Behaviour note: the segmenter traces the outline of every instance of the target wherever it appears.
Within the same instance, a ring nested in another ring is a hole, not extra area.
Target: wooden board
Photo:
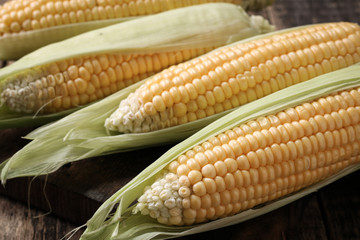
[[[103,202],[149,164],[155,160],[171,146],[164,146],[149,149],[84,160],[64,166],[58,171],[46,177],[16,179],[8,181],[5,188],[0,186],[0,239],[57,239],[74,227],[85,223]],[[225,237],[229,239],[360,239],[360,207],[359,184],[353,184],[360,182],[360,174],[357,172],[340,180],[318,192],[270,213],[244,223],[218,230],[186,237],[181,239],[196,239],[203,238],[216,239]],[[322,1],[304,0],[276,0],[274,5],[258,13],[268,18],[278,29],[312,23],[335,21],[347,21],[360,22],[360,4],[358,0],[326,0]],[[4,160],[23,147],[28,142],[20,138],[32,130],[31,128],[12,129],[0,130],[0,162]],[[33,218],[28,218],[24,211],[28,212],[28,202],[33,210],[29,211],[33,215],[43,214],[51,211],[50,215]]]
[[[74,226],[64,221],[53,215],[47,214],[44,212],[33,209],[29,211],[25,205],[19,202],[0,196],[0,240],[27,240],[34,239],[32,240],[45,239],[60,239],[65,236],[65,234],[73,230]],[[81,236],[81,231],[75,234],[73,239],[77,239]]]

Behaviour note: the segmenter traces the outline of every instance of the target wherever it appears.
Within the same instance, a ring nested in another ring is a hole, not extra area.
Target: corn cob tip
[[[42,87],[46,84],[47,86],[47,81],[41,80],[41,70],[36,73],[30,73],[27,75],[19,75],[13,78],[13,80],[6,83],[2,86],[0,97],[0,104],[5,105],[10,109],[15,112],[34,113],[34,109],[37,95],[43,94],[39,92]],[[34,78],[40,81],[33,81]],[[48,93],[46,90],[46,94]]]
[[[105,127],[112,131],[117,131],[125,133],[134,132],[132,133],[147,132],[157,129],[154,127],[150,127],[151,124],[146,124],[146,128],[142,126],[144,122],[150,123],[153,120],[150,118],[144,119],[145,114],[140,114],[141,108],[140,110],[141,103],[139,99],[136,94],[130,93],[128,97],[122,101],[119,106],[111,116],[105,120]]]
[[[146,188],[143,195],[139,198],[138,203],[133,210],[134,215],[139,212],[144,215],[148,215],[153,218],[157,219],[160,223],[164,224],[179,225],[183,225],[183,206],[184,198],[190,196],[191,190],[188,186],[190,185],[186,177],[179,177],[175,174],[167,172],[164,172],[152,185]]]

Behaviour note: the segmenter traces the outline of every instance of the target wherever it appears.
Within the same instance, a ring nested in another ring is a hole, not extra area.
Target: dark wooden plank
[[[103,202],[145,168],[167,150],[171,146],[164,146],[160,147],[152,148],[132,152],[115,154],[110,156],[93,158],[77,162],[64,166],[56,172],[45,177],[43,176],[33,179],[31,177],[14,179],[9,180],[4,187],[0,186],[0,194],[10,196],[19,200],[25,203],[29,202],[34,206],[46,211],[50,209],[49,202],[51,206],[52,212],[74,223],[83,224],[88,220],[100,205]],[[20,136],[12,135],[12,131],[21,135],[22,131],[8,130],[0,130],[0,149],[8,149],[0,154],[0,162],[10,156],[23,145],[28,141],[24,140],[20,141]],[[14,139],[14,144],[9,145],[8,141]],[[30,195],[27,194],[30,189]]]
[[[285,221],[289,221],[284,235],[285,239],[327,239],[327,237],[324,224],[318,202],[317,201],[316,194],[311,194],[311,195],[293,203],[289,207],[287,218]]]
[[[27,207],[20,203],[6,198],[0,195],[0,240],[39,240],[60,239],[76,227],[51,215],[44,215],[47,213],[33,209],[29,210]],[[82,232],[82,229],[75,234],[73,239],[79,239]]]
[[[320,191],[318,195],[321,208],[329,237],[330,240],[343,239],[360,239],[360,184],[358,184],[360,179],[360,172],[356,172],[330,185],[326,188]]]
[[[275,0],[273,5],[260,12],[261,14],[265,16],[279,29],[309,24],[317,23],[341,21],[360,22],[360,1],[352,0],[324,0],[320,1],[304,0]]]
[[[29,141],[22,138],[24,136],[28,133],[34,129],[32,128],[22,128],[14,129],[16,128],[11,128],[9,129],[1,129],[0,132],[0,162],[10,157],[29,142]]]

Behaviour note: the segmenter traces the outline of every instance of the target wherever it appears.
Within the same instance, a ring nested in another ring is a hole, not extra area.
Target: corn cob
[[[360,64],[358,63],[349,67],[319,76],[309,80],[286,88],[240,107],[208,125],[180,143],[170,149],[109,198],[97,211],[87,224],[87,228],[81,239],[115,239],[161,239],[184,236],[240,223],[283,206],[317,190],[348,174],[360,169],[359,147],[360,131],[360,84],[359,80]],[[124,134],[132,137],[150,135],[157,136],[157,132],[170,132],[170,128],[145,134]],[[172,129],[177,130],[180,126]]]
[[[86,34],[46,47],[27,56],[5,69],[0,71],[1,103],[6,105],[13,112],[30,114],[35,113],[47,113],[58,112],[84,105],[103,98],[150,75],[170,66],[195,57],[235,39],[247,37],[265,31],[267,22],[260,20],[256,17],[249,17],[236,5],[224,4],[208,4],[175,10],[127,22],[94,31],[90,35]],[[173,28],[178,26],[186,28],[185,33],[178,28],[179,33],[169,33]],[[57,55],[52,52],[57,49],[61,47],[70,49]],[[113,34],[118,31],[128,34],[122,37]],[[155,37],[155,42],[145,43]],[[36,59],[41,55],[43,60]],[[194,16],[188,18],[188,13]],[[168,37],[162,37],[163,32]],[[152,26],[148,23],[157,23]],[[88,41],[85,45],[83,41]]]
[[[200,223],[235,214],[265,202],[274,200],[308,186],[328,177],[352,164],[360,163],[359,149],[360,145],[360,88],[344,91],[324,97],[312,102],[304,103],[292,108],[248,122],[211,138],[178,157],[176,161],[171,162],[163,175],[152,184],[139,199],[135,210],[156,219],[161,223],[172,225],[188,225],[196,223]]]
[[[193,49],[147,54],[107,54],[95,55],[87,57],[73,58],[51,64],[45,67],[36,74],[30,77],[26,76],[22,77],[17,81],[11,82],[5,85],[1,94],[1,99],[2,103],[6,104],[11,111],[30,114],[39,111],[43,113],[57,112],[80,106],[103,98],[138,81],[139,81],[169,66],[200,55],[212,48],[195,48]]]
[[[136,17],[149,15],[170,10],[199,4],[215,2],[225,2],[237,4],[248,9],[257,9],[271,3],[267,0],[253,1],[255,0],[230,0],[218,1],[220,0],[188,1],[179,0],[171,1],[157,0],[153,1],[147,0],[114,1],[98,0],[88,0],[84,1],[74,0],[39,0],[27,1],[13,0],[4,3],[0,8],[0,39],[6,39],[0,49],[0,58],[16,58],[25,52],[35,49],[51,42],[59,41],[77,34],[123,21],[129,20]],[[9,45],[10,49],[6,49],[8,44],[14,44],[13,39],[18,35],[24,35],[25,40],[31,39],[26,33],[34,34],[38,39],[32,43],[27,42],[26,46],[18,50],[14,49],[14,45]]]
[[[350,65],[360,61],[360,29],[357,24],[341,22],[310,26],[308,28],[296,30],[245,43],[235,44],[214,51],[208,54],[179,65],[173,66],[150,78],[139,88],[120,103],[119,108],[105,121],[105,127],[112,131],[127,132],[146,132],[174,126],[190,122],[216,114],[239,106],[289,86]]]

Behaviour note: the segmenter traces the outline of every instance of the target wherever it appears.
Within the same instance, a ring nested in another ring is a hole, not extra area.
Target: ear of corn
[[[234,41],[269,31],[273,28],[266,20],[259,16],[248,16],[239,6],[223,3],[213,3],[177,9],[96,30],[41,48],[0,70],[1,105],[4,105],[1,111],[9,115],[2,114],[3,126],[7,127],[11,124],[19,124],[12,119],[18,115],[22,123],[34,115],[42,114],[37,119],[44,122],[50,117],[63,116],[68,113],[63,111],[82,106],[107,96],[162,69],[200,55],[212,49]],[[30,116],[21,117],[26,114]]]
[[[345,67],[360,61],[360,28],[357,24],[340,22],[313,26],[257,40],[244,44],[235,44],[225,47],[196,59],[182,63],[150,78],[143,85],[121,102],[118,109],[106,120],[105,125],[109,130],[123,132],[146,132],[174,126],[204,118],[241,105],[267,95],[275,91],[312,78],[321,74]]]
[[[84,32],[140,17],[183,7],[214,2],[225,2],[237,4],[249,10],[258,9],[264,7],[272,2],[268,0],[233,0],[217,1],[213,0],[197,1],[167,1],[161,0],[149,1],[145,0],[117,1],[103,1],[95,0],[79,1],[75,0],[65,1],[66,0],[57,1],[49,0],[45,1],[35,0],[31,1],[15,0],[4,3],[0,8],[0,59],[16,59],[42,46],[68,38]]]
[[[54,123],[37,129],[25,137],[34,141],[32,141],[7,161],[2,164],[0,168],[3,168],[1,178],[3,182],[7,179],[22,176],[30,176],[50,173],[66,163],[83,159],[90,157],[118,152],[127,151],[152,146],[177,142],[182,140],[219,118],[232,111],[232,109],[199,120],[176,126],[147,133],[135,134],[123,134],[109,135],[103,125],[105,120],[117,107],[119,102],[141,85],[144,82],[139,82],[92,105],[82,109]],[[300,30],[310,26],[299,27],[266,34],[262,36],[258,36],[240,41],[241,43],[245,43],[279,34]],[[36,152],[36,160],[30,161],[33,157]]]
[[[87,223],[87,229],[81,239],[97,239],[111,236],[115,239],[154,239],[183,236],[235,224],[265,213],[282,206],[308,194],[360,168],[359,147],[360,65],[356,64],[345,69],[321,76],[277,92],[241,107],[207,126],[167,152],[106,201]],[[150,207],[143,202],[147,197],[142,196],[142,190],[147,186],[152,186],[148,197],[158,201]],[[183,197],[183,201],[166,201],[168,187],[173,187],[177,194],[171,193],[173,197]],[[176,173],[167,175],[165,181],[168,186],[162,186],[162,181],[154,182],[163,172],[177,169]],[[157,213],[153,211],[164,205],[169,207],[172,211]],[[196,173],[197,163],[202,171],[198,177]],[[173,182],[178,174],[182,176],[177,183]],[[243,147],[241,138],[247,142],[248,147]],[[238,163],[233,168],[231,159]],[[141,203],[132,205],[137,198]],[[152,215],[144,217],[140,212]],[[186,167],[195,169],[186,172]],[[178,205],[187,208],[179,210]],[[157,218],[160,223],[156,222],[152,217]],[[271,136],[266,134],[266,130],[270,132]],[[261,154],[262,149],[267,153]],[[210,210],[203,210],[208,206]],[[237,141],[240,147],[235,146]],[[180,220],[175,216],[181,216]]]

